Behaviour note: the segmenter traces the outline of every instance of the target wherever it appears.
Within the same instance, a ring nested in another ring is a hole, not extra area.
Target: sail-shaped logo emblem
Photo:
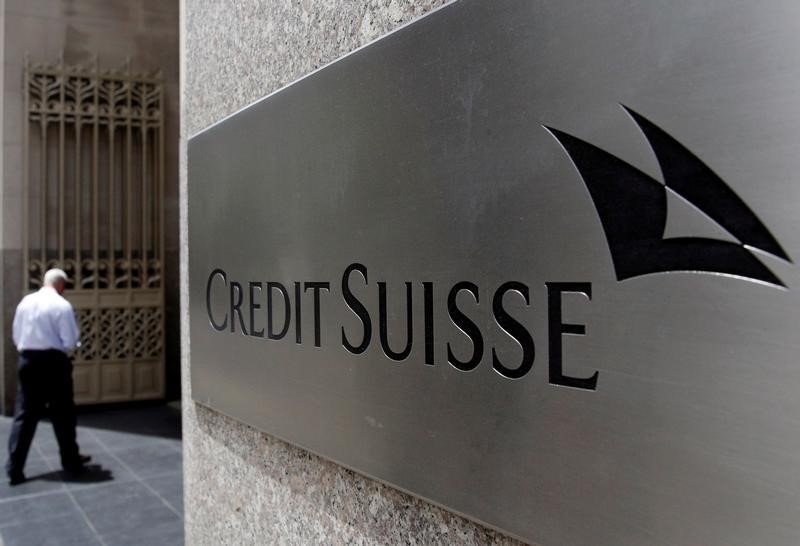
[[[751,247],[791,263],[790,258],[774,237],[753,212],[720,177],[684,146],[648,119],[623,105],[643,133],[655,155],[663,176],[663,184],[635,167],[592,144],[559,130],[545,126],[564,148],[582,177],[594,203],[607,239],[618,281],[654,273],[679,272],[715,273],[747,279],[785,288],[784,283],[751,252]],[[665,238],[668,190],[672,191],[696,207],[739,241],[735,242],[701,237]]]

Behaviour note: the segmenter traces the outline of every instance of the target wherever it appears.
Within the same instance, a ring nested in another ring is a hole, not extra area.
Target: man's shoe
[[[23,483],[26,479],[22,472],[8,473],[9,485],[11,486],[15,486]]]
[[[88,455],[79,454],[77,458],[73,463],[66,465],[62,464],[62,468],[67,472],[73,474],[78,474],[83,473],[86,469],[85,465],[91,461],[92,457]]]

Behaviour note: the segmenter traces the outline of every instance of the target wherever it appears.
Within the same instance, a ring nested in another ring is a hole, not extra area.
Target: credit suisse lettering
[[[321,319],[323,295],[331,293],[331,282],[315,282],[239,281],[231,279],[224,270],[217,268],[209,273],[206,290],[206,305],[210,326],[217,332],[237,333],[270,341],[291,339],[291,328],[296,345],[309,341],[303,337],[301,313],[305,297],[313,301],[313,342],[315,347],[322,347]],[[378,281],[371,286],[367,266],[353,262],[344,271],[341,278],[341,303],[360,320],[360,326],[350,330],[340,327],[342,348],[355,355],[364,353],[375,340],[388,360],[400,362],[410,358],[414,342],[414,291],[421,289],[423,301],[424,365],[436,366],[437,342],[433,316],[438,294],[445,294],[432,282],[405,282],[405,330],[404,343],[391,346],[389,339],[389,309],[387,283]],[[480,302],[480,288],[472,282],[460,281],[448,288],[444,302],[449,319],[471,343],[471,351],[458,355],[449,341],[444,341],[447,363],[456,369],[465,372],[475,370],[485,359],[500,376],[510,379],[521,379],[533,369],[536,355],[536,346],[531,332],[506,310],[505,303],[515,297],[527,307],[532,305],[529,286],[517,281],[505,282],[495,289],[491,302],[492,317],[497,327],[519,344],[522,350],[521,358],[514,362],[506,357],[501,358],[495,347],[485,348],[483,333],[473,317]],[[595,371],[590,377],[576,377],[565,374],[563,362],[563,338],[564,334],[585,335],[586,325],[566,323],[562,320],[562,295],[568,293],[580,294],[591,301],[592,287],[590,282],[546,282],[547,298],[549,371],[549,384],[595,391],[599,374]],[[375,286],[378,294],[377,319],[353,291]]]

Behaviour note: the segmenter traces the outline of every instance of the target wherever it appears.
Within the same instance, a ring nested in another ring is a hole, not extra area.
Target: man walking
[[[67,274],[59,268],[46,271],[43,281],[43,286],[39,291],[25,296],[17,307],[13,323],[13,341],[19,353],[18,384],[14,419],[8,443],[9,454],[6,469],[10,485],[22,483],[25,479],[23,469],[38,422],[48,409],[59,446],[62,467],[69,472],[81,472],[91,457],[80,455],[76,440],[76,418],[73,397],[72,364],[68,353],[79,345],[79,332],[72,306],[62,295],[66,287]]]

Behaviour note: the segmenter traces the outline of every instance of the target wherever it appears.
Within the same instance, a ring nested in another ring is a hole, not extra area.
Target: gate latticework
[[[27,62],[25,73],[24,173],[24,291],[39,289],[45,269],[61,266],[70,276],[72,286],[66,295],[76,308],[83,343],[75,356],[74,378],[76,401],[83,404],[161,398],[164,394],[163,194],[164,176],[163,137],[163,85],[159,74],[134,74],[129,67],[118,72],[98,70],[96,61],[93,66],[40,65]]]

